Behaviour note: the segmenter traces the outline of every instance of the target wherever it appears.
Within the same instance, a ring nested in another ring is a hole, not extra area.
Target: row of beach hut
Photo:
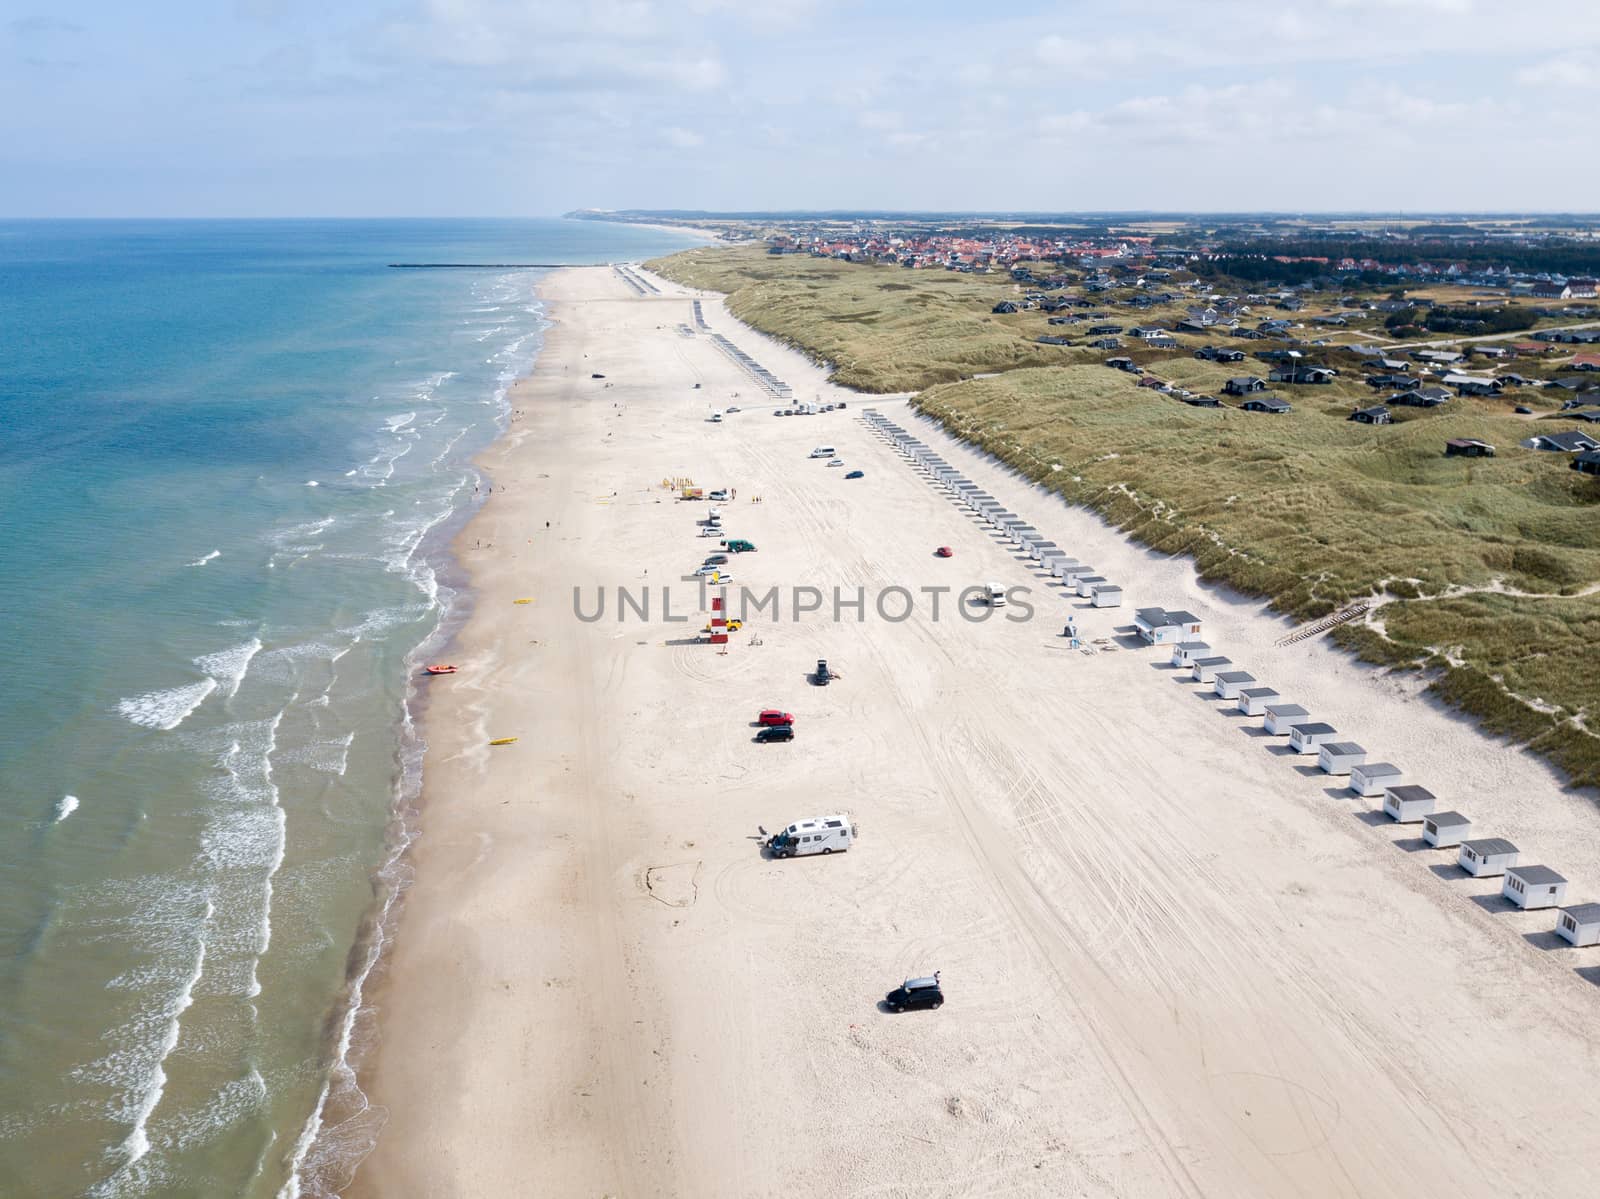
[[[929,477],[937,485],[946,489],[957,503],[963,505],[1003,535],[1071,594],[1090,600],[1097,609],[1122,606],[1123,589],[1088,565],[1078,561],[942,458],[936,451],[874,409],[865,409],[862,415],[868,426]]]
[[[1521,864],[1519,848],[1504,838],[1473,838],[1470,818],[1458,811],[1436,811],[1437,798],[1426,787],[1407,782],[1400,768],[1389,762],[1369,762],[1366,749],[1353,741],[1342,740],[1333,725],[1314,720],[1303,706],[1285,701],[1274,688],[1263,685],[1201,640],[1172,641],[1172,664],[1191,671],[1195,682],[1210,684],[1218,698],[1234,701],[1242,714],[1262,717],[1265,733],[1288,737],[1290,747],[1296,754],[1317,754],[1319,768],[1329,776],[1348,777],[1350,790],[1363,797],[1381,797],[1383,812],[1398,824],[1420,824],[1424,842],[1439,849],[1456,849],[1459,868],[1475,878],[1502,878],[1501,895],[1515,905],[1528,910],[1559,908],[1555,932],[1576,946],[1600,945],[1600,902],[1563,907],[1568,881],[1548,866]],[[1135,627],[1154,645],[1171,638],[1174,627],[1200,627],[1191,614],[1141,608]]]
[[[1210,685],[1218,698],[1234,702],[1244,715],[1261,718],[1268,735],[1286,736],[1295,754],[1316,754],[1319,768],[1329,776],[1349,778],[1348,788],[1364,798],[1382,797],[1382,810],[1398,824],[1421,823],[1424,842],[1439,849],[1456,849],[1459,868],[1475,878],[1502,878],[1502,897],[1527,910],[1558,908],[1555,932],[1575,946],[1600,945],[1600,902],[1564,906],[1568,880],[1546,865],[1521,865],[1519,848],[1503,838],[1472,838],[1471,819],[1457,811],[1436,811],[1436,797],[1426,787],[1406,781],[1400,768],[1389,762],[1369,762],[1367,749],[1355,742],[1341,739],[1336,727],[1314,719],[1304,706],[1291,702],[1200,640],[1200,620],[1188,611],[1144,607],[1136,612],[1135,629],[1149,645],[1170,645],[1173,665],[1190,671],[1195,682]],[[1072,558],[906,430],[869,408],[862,413],[867,424],[930,478],[1007,537],[1071,591],[1101,607],[1121,606],[1123,592],[1088,565]]]
[[[790,398],[793,394],[792,387],[778,378],[730,340],[720,333],[711,333],[711,340],[719,349],[746,372],[768,394],[777,398]]]

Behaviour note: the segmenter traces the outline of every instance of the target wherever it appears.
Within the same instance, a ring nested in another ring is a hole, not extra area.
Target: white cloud
[[[669,145],[681,149],[690,149],[702,146],[705,141],[703,136],[691,130],[675,126],[671,126],[662,131],[663,138]]]
[[[1600,72],[1592,61],[1588,62],[1572,57],[1560,57],[1527,66],[1518,71],[1516,77],[1518,83],[1528,87],[1593,88],[1600,85]]]

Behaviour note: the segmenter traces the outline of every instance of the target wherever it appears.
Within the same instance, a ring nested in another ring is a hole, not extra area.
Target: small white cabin
[[[1303,754],[1319,752],[1322,745],[1331,741],[1337,734],[1337,730],[1331,725],[1321,722],[1301,722],[1290,725],[1290,747],[1294,752]]]
[[[1096,608],[1105,608],[1121,606],[1123,594],[1121,587],[1113,585],[1101,585],[1095,587],[1092,592],[1092,605]]]
[[[1095,576],[1095,569],[1089,565],[1078,563],[1063,571],[1061,577],[1065,585],[1076,590],[1079,580],[1086,577]]]
[[[1388,788],[1400,785],[1403,780],[1403,772],[1391,762],[1355,764],[1350,772],[1351,777],[1350,788],[1359,795],[1367,797],[1381,796]]]
[[[1171,660],[1173,665],[1184,667],[1190,667],[1196,658],[1209,656],[1211,648],[1208,643],[1196,640],[1182,642],[1174,645]]]
[[[1205,683],[1213,683],[1217,673],[1232,664],[1230,659],[1224,656],[1209,656],[1192,659],[1192,676],[1195,681]]]
[[[1055,577],[1064,579],[1070,571],[1080,567],[1080,563],[1076,559],[1064,555],[1051,559],[1049,565],[1052,573]]]
[[[1310,715],[1304,707],[1294,704],[1270,704],[1264,710],[1265,719],[1264,728],[1267,733],[1273,735],[1288,735],[1294,723],[1303,722]]]
[[[1222,699],[1237,699],[1241,690],[1249,684],[1255,681],[1254,676],[1244,671],[1218,672],[1214,677],[1214,693]]]
[[[1398,823],[1419,823],[1434,811],[1436,797],[1424,787],[1412,785],[1388,786],[1384,792],[1383,811]]]
[[[1568,881],[1550,868],[1540,865],[1508,866],[1502,886],[1502,896],[1517,906],[1527,910],[1545,909],[1559,906],[1564,901]]]
[[[1463,842],[1460,847],[1458,863],[1462,869],[1475,877],[1493,877],[1503,875],[1507,868],[1516,864],[1519,852],[1514,844],[1503,838],[1490,838]]]
[[[1075,587],[1077,595],[1081,598],[1091,598],[1095,588],[1110,583],[1105,577],[1091,573],[1077,576]]]
[[[1259,716],[1263,714],[1268,705],[1281,698],[1277,691],[1269,687],[1249,687],[1239,690],[1237,697],[1238,711],[1250,716]]]
[[[1025,547],[1033,560],[1042,561],[1054,557],[1061,553],[1060,549],[1055,543],[1048,541],[1032,541]]]
[[[1201,634],[1201,622],[1193,614],[1183,610],[1169,611],[1158,607],[1137,609],[1134,625],[1140,636],[1149,644],[1174,644],[1194,640]]]
[[[1324,773],[1337,776],[1349,775],[1355,766],[1365,763],[1366,750],[1358,744],[1351,742],[1329,742],[1320,747],[1318,765]]]
[[[1600,903],[1586,903],[1562,908],[1556,926],[1557,933],[1575,946],[1584,947],[1600,944]]]
[[[1471,820],[1463,814],[1455,811],[1428,814],[1423,820],[1423,840],[1436,848],[1459,847],[1471,834]]]

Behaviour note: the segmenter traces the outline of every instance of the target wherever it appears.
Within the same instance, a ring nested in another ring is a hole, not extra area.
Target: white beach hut
[[[1194,660],[1199,657],[1209,656],[1211,648],[1206,642],[1195,640],[1182,642],[1173,646],[1171,662],[1175,665],[1183,667],[1192,666]]]
[[[1063,572],[1061,577],[1065,585],[1070,588],[1076,589],[1080,579],[1095,575],[1095,568],[1086,564],[1078,563]]]
[[[1432,813],[1436,802],[1436,797],[1424,787],[1412,785],[1386,787],[1384,794],[1383,811],[1398,823],[1418,823]]]
[[[1091,598],[1095,588],[1109,583],[1108,579],[1096,574],[1090,573],[1076,576],[1075,589],[1078,596],[1082,598]]]
[[[1455,811],[1432,813],[1423,818],[1423,838],[1429,844],[1438,848],[1459,847],[1471,834],[1471,820],[1463,814]]]
[[[1194,659],[1191,664],[1192,676],[1195,681],[1203,683],[1213,683],[1217,673],[1232,664],[1230,659],[1224,656],[1207,656]]]
[[[1281,699],[1277,691],[1269,687],[1247,687],[1239,690],[1237,697],[1237,706],[1239,711],[1250,716],[1261,716],[1269,704]]]
[[[1350,789],[1362,796],[1370,797],[1381,796],[1388,788],[1400,785],[1403,780],[1403,772],[1394,764],[1385,762],[1373,763],[1363,762],[1352,767]]]
[[[1503,838],[1490,838],[1462,842],[1458,856],[1458,863],[1462,869],[1475,877],[1493,877],[1503,875],[1507,868],[1516,864],[1519,852],[1514,844]]]
[[[1502,895],[1517,906],[1530,911],[1557,907],[1564,901],[1567,887],[1567,879],[1542,864],[1507,867],[1502,887]]]
[[[1114,585],[1101,585],[1094,588],[1091,596],[1093,608],[1105,608],[1121,606],[1123,595],[1122,589]]]
[[[1321,722],[1299,722],[1290,726],[1290,746],[1293,751],[1301,754],[1318,752],[1323,744],[1330,742],[1337,734],[1337,730],[1331,725]]]
[[[1184,610],[1171,611],[1158,607],[1137,609],[1135,616],[1135,628],[1144,641],[1151,644],[1175,644],[1197,639],[1201,631],[1201,624],[1198,618]]]
[[[1242,689],[1255,681],[1254,676],[1245,671],[1227,671],[1215,673],[1213,684],[1215,694],[1223,699],[1237,699]]]
[[[1366,750],[1358,744],[1351,742],[1330,742],[1320,746],[1318,765],[1324,773],[1337,776],[1349,775],[1356,766],[1365,762]]]
[[[1582,947],[1600,944],[1600,903],[1586,903],[1562,908],[1557,921],[1556,932],[1574,945]]]
[[[1032,558],[1041,562],[1062,552],[1058,546],[1053,542],[1045,540],[1038,540],[1030,543],[1027,548]]]
[[[1294,704],[1268,704],[1264,710],[1264,728],[1267,733],[1273,735],[1289,735],[1293,724],[1307,720],[1309,714],[1304,707]]]

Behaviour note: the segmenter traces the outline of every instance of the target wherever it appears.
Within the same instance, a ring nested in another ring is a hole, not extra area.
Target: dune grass
[[[1600,786],[1600,677],[1600,654],[1600,480],[1569,470],[1567,456],[1523,450],[1517,443],[1535,430],[1511,411],[1513,404],[1551,405],[1516,392],[1497,400],[1459,399],[1438,410],[1396,409],[1394,425],[1371,427],[1347,421],[1350,410],[1376,402],[1353,358],[1332,386],[1271,385],[1295,410],[1280,416],[1186,406],[1102,365],[1104,351],[1036,345],[1032,339],[1048,328],[1041,313],[991,314],[994,302],[1017,293],[1009,279],[768,255],[758,248],[709,248],[651,263],[652,268],[683,283],[726,292],[738,317],[834,366],[836,381],[868,391],[920,390],[914,404],[953,432],[1072,501],[1092,508],[1155,550],[1191,555],[1203,577],[1264,597],[1293,618],[1312,619],[1364,597],[1377,601],[1368,621],[1340,626],[1335,639],[1376,665],[1428,671],[1432,693],[1480,720],[1487,730],[1544,752],[1578,785]],[[1229,376],[1270,372],[1259,360],[1223,365],[1193,359],[1192,350],[1218,337],[1184,336],[1180,352],[1132,351],[1142,366],[1176,385],[1216,394]],[[1454,437],[1478,438],[1500,447],[1493,459],[1444,458],[1444,441]],[[1159,321],[1121,309],[1111,320],[1125,326]]]

